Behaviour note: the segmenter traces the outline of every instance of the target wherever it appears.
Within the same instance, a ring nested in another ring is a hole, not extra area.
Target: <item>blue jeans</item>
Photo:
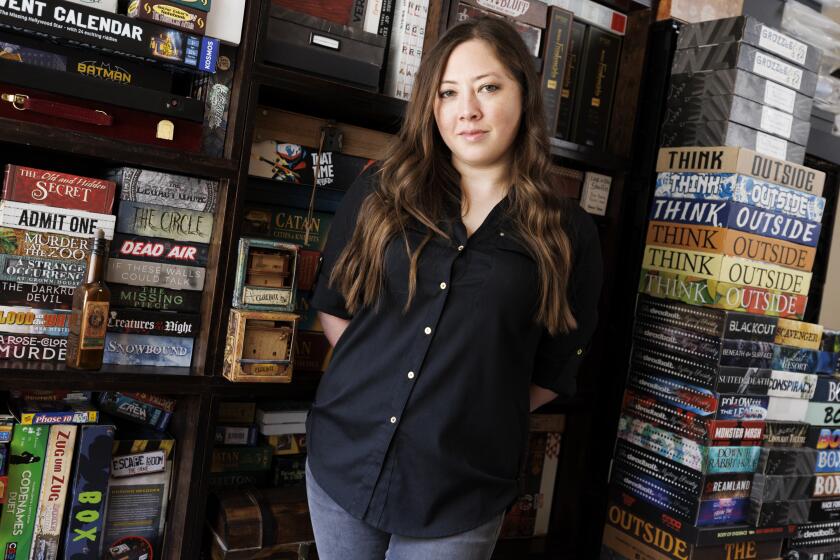
[[[352,516],[339,505],[315,482],[307,463],[306,468],[306,482],[308,501],[319,560],[490,560],[504,517],[504,512],[479,527],[462,533],[440,538],[419,538],[399,536],[379,530]]]

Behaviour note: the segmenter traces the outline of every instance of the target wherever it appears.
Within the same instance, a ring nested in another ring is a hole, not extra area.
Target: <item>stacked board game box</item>
[[[681,29],[672,66],[672,83],[667,111],[661,133],[663,146],[737,146],[749,148],[763,154],[802,164],[810,128],[810,108],[816,85],[818,68],[821,58],[819,50],[765,25],[753,17],[746,15],[688,25]]]
[[[821,57],[816,50],[747,16],[683,26],[674,60],[668,110],[663,125],[655,188],[640,279],[630,367],[611,472],[610,500],[602,545],[602,558],[779,558],[787,541],[811,544],[795,528],[838,519],[837,457],[827,449],[835,414],[830,395],[840,367],[832,336],[824,343],[822,326],[803,322],[825,205],[822,195],[825,174],[801,165],[807,141],[814,73]]]
[[[194,340],[199,331],[201,302],[218,193],[218,181],[125,167],[111,171],[109,175],[120,188],[120,200],[116,224],[116,233],[110,248],[106,276],[111,292],[111,315],[108,326],[104,362],[115,364],[187,367],[191,365]]]
[[[115,217],[111,214],[115,196],[115,184],[111,181],[16,165],[6,165],[0,209],[0,361],[9,359],[62,362],[65,357],[73,290],[84,282],[88,259],[97,229],[103,229],[106,239],[113,238]]]

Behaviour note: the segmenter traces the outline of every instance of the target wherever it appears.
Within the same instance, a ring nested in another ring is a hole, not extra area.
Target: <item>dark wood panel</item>
[[[67,153],[97,160],[110,165],[135,165],[159,169],[165,171],[212,178],[232,177],[236,169],[236,162],[162,148],[141,145],[47,126],[0,118],[0,144],[16,144],[58,153]]]

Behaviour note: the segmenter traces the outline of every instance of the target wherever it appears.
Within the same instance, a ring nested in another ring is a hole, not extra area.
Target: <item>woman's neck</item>
[[[466,205],[473,203],[485,203],[490,202],[494,204],[505,197],[510,186],[510,168],[508,162],[503,162],[490,166],[479,168],[454,162],[453,163],[461,178],[460,185]]]

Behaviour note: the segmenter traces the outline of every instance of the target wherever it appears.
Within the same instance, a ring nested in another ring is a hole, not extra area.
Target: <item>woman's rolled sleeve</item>
[[[566,334],[551,335],[545,329],[537,349],[532,382],[567,398],[575,395],[577,375],[580,365],[587,353],[598,321],[598,306],[602,283],[603,268],[598,231],[591,217],[579,208],[572,208],[570,212],[568,233],[572,243],[573,261],[568,288],[569,302],[578,327]]]

